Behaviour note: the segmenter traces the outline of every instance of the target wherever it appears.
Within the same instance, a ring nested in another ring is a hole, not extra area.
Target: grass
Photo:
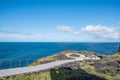
[[[26,75],[18,75],[8,78],[3,79],[5,80],[51,80],[50,72],[48,70],[47,72],[37,73]]]
[[[83,80],[87,80],[83,78],[87,78],[85,77],[90,76],[90,74],[87,74],[85,71],[81,70],[73,70],[62,68],[57,68],[59,69],[54,69],[46,72],[38,73],[31,74],[27,75],[16,75],[16,76],[4,79],[5,80],[69,80],[69,78],[71,78],[73,76],[79,77]]]
[[[70,77],[73,76],[78,76],[82,75],[81,72],[73,71],[62,68],[58,68],[58,69],[51,70],[46,72],[38,73],[31,74],[27,75],[16,75],[16,76],[4,79],[5,80],[65,80]],[[68,75],[69,74],[71,75]]]
[[[48,56],[44,58],[41,58],[32,63],[30,66],[35,66],[39,64],[43,64],[45,62],[49,62],[56,61],[56,59],[54,57],[58,55],[57,53],[56,55]]]
[[[87,62],[85,61],[77,62],[80,64],[80,68],[84,70],[85,70],[91,74],[101,77],[102,77],[108,80],[120,80],[120,74],[113,76],[112,75],[108,73],[109,74],[99,73],[95,71],[95,67],[91,65],[94,63],[92,60]]]
[[[115,53],[111,55],[110,56],[110,57],[119,58],[120,58],[120,52],[116,52],[118,53]]]
[[[96,76],[102,77],[108,80],[120,80],[120,77],[119,76],[120,76],[120,74],[114,76],[111,76],[111,74],[107,73],[107,74],[104,74],[104,73],[98,73],[98,72],[96,72],[95,67],[93,65],[94,64],[94,61],[93,60],[89,60],[89,61],[83,60],[84,61],[78,62],[79,65],[80,65],[80,69],[83,69],[79,71],[76,70],[68,70],[68,69],[64,69],[64,68],[58,68],[58,69],[54,69],[54,70],[46,71],[46,72],[42,72],[41,73],[39,72],[39,73],[26,74],[26,75],[16,75],[17,76],[9,77],[9,78],[4,78],[4,80],[65,80],[73,76],[79,76],[80,77],[86,76],[86,75],[91,74],[91,75],[96,75]],[[47,61],[53,61],[53,60],[56,60],[53,58],[58,55],[49,56],[45,58],[38,59],[37,61],[35,61],[31,66],[35,66],[35,65],[42,64],[43,63],[43,61],[46,61],[47,62]],[[120,59],[120,53],[115,53],[115,54],[108,56],[107,57],[101,60],[101,63],[103,63],[103,64],[106,63],[106,61],[110,61],[110,60],[117,60],[117,59]],[[89,52],[86,53],[86,51],[84,51],[82,53],[87,55]],[[91,52],[90,54],[95,54]],[[86,74],[86,72],[89,74]],[[82,70],[84,70],[83,72]],[[85,73],[84,71],[86,71]]]

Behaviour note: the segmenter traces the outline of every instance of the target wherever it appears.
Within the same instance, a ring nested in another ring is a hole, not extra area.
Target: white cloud
[[[61,31],[70,32],[70,33],[75,31],[72,29],[74,28],[67,26],[63,25],[61,26],[57,26],[56,28]]]
[[[79,34],[79,32],[75,31],[73,28],[68,26],[63,25],[61,26],[57,26],[56,28],[60,31],[68,32],[72,34]]]
[[[32,34],[24,33],[14,32],[0,31],[0,38],[3,39],[3,38],[10,39],[15,40],[13,39],[18,40],[22,40],[29,41],[32,40],[30,41],[35,40],[35,41],[38,40],[45,39],[47,36],[40,34]]]
[[[116,28],[109,27],[105,26],[98,25],[94,26],[93,25],[89,25],[87,26],[86,26],[82,28],[78,31],[75,31],[72,27],[66,26],[58,26],[57,29],[61,31],[67,32],[77,35],[81,35],[82,33],[82,37],[84,35],[91,35],[97,38],[106,39],[115,40],[119,40],[120,38],[120,29]]]
[[[120,39],[120,31],[117,29],[104,26],[98,25],[96,26],[90,25],[87,26],[81,29],[83,31],[87,33],[95,36],[96,37],[107,39],[111,39],[115,40]]]

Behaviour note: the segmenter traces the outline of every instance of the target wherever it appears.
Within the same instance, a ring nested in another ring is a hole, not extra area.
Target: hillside
[[[29,66],[33,66],[46,63],[58,60],[61,60],[72,59],[67,57],[66,58],[65,54],[72,53],[76,53],[76,52],[80,54],[84,54],[86,56],[95,55],[101,57],[101,59],[99,60],[86,60],[78,61],[73,63],[69,63],[62,65],[58,67],[55,67],[54,69],[42,71],[40,72],[28,74],[18,75],[12,77],[4,78],[4,80],[120,80],[120,53],[115,53],[111,55],[107,55],[105,56],[99,55],[93,52],[83,51],[64,51],[59,54],[53,55],[54,56],[49,56],[45,58],[39,59]]]

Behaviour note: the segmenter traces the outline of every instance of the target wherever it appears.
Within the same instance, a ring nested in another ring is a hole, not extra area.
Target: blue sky
[[[0,42],[120,42],[120,0],[0,0]]]

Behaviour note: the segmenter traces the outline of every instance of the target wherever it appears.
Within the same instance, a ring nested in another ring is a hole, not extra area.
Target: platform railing
[[[0,59],[0,70],[5,69],[7,69],[19,67],[22,67],[25,66],[23,67],[28,66],[31,64],[33,64],[31,63],[37,60],[38,59],[32,58],[34,59],[31,58],[29,59],[9,59],[5,60],[4,58],[4,60]]]

